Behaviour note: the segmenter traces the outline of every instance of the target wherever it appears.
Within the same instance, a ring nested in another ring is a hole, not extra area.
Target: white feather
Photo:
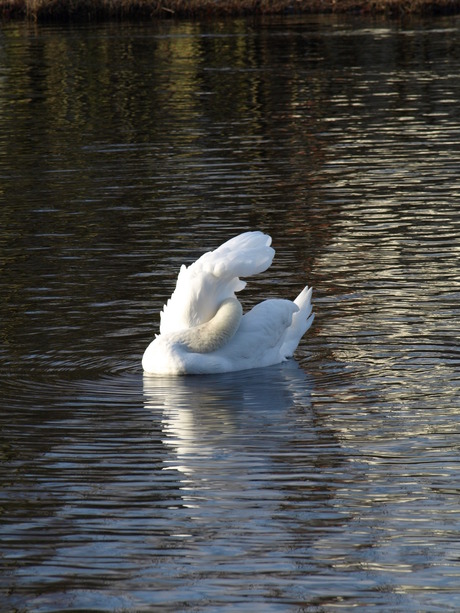
[[[174,292],[161,313],[160,335],[146,348],[142,363],[145,372],[155,374],[189,374],[227,372],[276,364],[292,356],[302,336],[311,325],[314,317],[311,313],[311,289],[305,288],[294,301],[278,299],[266,300],[241,317],[241,308],[234,294],[247,285],[239,277],[254,275],[264,271],[270,266],[275,252],[270,246],[272,238],[260,232],[247,232],[229,240],[214,251],[206,253],[189,267],[182,266]]]
[[[215,250],[206,253],[188,268],[184,265],[181,267],[174,292],[163,309],[161,316],[160,334],[178,331],[204,323],[213,317],[223,300],[235,297],[235,293],[243,289],[247,284],[238,278],[254,275],[264,271],[271,265],[275,252],[270,246],[272,238],[260,232],[246,232],[228,241]]]

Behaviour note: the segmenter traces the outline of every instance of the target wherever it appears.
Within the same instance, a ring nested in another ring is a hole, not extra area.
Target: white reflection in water
[[[176,523],[176,536],[181,538],[193,552],[193,574],[227,585],[226,599],[246,588],[263,599],[269,597],[273,589],[273,573],[280,573],[276,580],[279,598],[292,599],[292,582],[303,578],[313,543],[328,531],[327,522],[340,516],[329,502],[334,496],[334,488],[318,488],[322,469],[318,460],[318,441],[322,440],[327,448],[333,447],[337,454],[336,462],[340,463],[340,451],[334,438],[327,430],[316,426],[310,403],[312,382],[294,360],[284,364],[263,369],[218,375],[174,378],[144,376],[145,407],[161,420],[165,449],[170,451],[163,460],[163,470],[170,484],[172,474],[177,473],[177,489],[182,500],[171,511],[182,516],[184,521]],[[247,583],[248,572],[253,578]],[[229,576],[239,579],[230,582]]]
[[[286,480],[285,468],[278,466],[281,458],[283,464],[295,461],[295,447],[291,448],[295,424],[313,433],[310,405],[310,383],[306,375],[293,360],[285,364],[263,369],[209,376],[177,377],[144,376],[145,406],[154,413],[160,411],[164,445],[174,453],[164,461],[164,470],[176,470],[181,473],[180,488],[184,503],[190,507],[198,507],[206,500],[217,499],[224,510],[233,505],[232,496],[255,505],[258,499],[261,506],[268,501],[279,501],[282,495],[274,483],[282,476]],[[274,512],[271,504],[264,508],[264,514]]]
[[[305,374],[293,360],[285,364],[273,367],[220,375],[179,377],[164,377],[144,375],[144,391],[147,408],[155,412],[162,407],[162,429],[165,436],[164,443],[174,450],[175,457],[166,468],[175,468],[189,475],[205,471],[211,474],[216,463],[220,462],[231,447],[237,447],[241,453],[243,444],[251,451],[251,436],[267,430],[273,435],[283,433],[286,414],[296,403],[302,404],[307,414],[310,394],[310,385]],[[241,455],[235,460],[241,463]]]

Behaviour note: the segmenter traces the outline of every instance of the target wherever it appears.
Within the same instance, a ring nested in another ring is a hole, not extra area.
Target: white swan
[[[308,330],[313,321],[311,298],[312,289],[305,288],[294,301],[279,299],[264,300],[243,316],[241,306],[234,293],[243,289],[246,283],[238,278],[254,275],[264,271],[271,265],[275,252],[271,246],[271,237],[257,231],[243,233],[231,239],[213,251],[206,253],[188,268],[183,265],[178,276],[176,287],[161,314],[160,332],[145,350],[142,360],[143,370],[149,374],[197,374],[229,372],[267,366],[282,362],[292,355],[304,333]]]

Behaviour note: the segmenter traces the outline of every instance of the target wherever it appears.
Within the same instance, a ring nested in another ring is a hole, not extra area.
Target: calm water
[[[83,27],[5,25],[0,33],[0,428],[0,609],[4,611],[228,611],[249,612],[378,610],[383,611],[460,611],[460,55],[458,19],[406,22],[290,18],[209,23],[114,24]],[[143,379],[139,358],[157,330],[158,312],[172,291],[179,266],[247,228],[270,232],[278,255],[271,270],[249,283],[241,298],[247,308],[265,296],[294,297],[306,281],[315,286],[316,323],[300,345],[295,361],[271,368],[221,376]]]

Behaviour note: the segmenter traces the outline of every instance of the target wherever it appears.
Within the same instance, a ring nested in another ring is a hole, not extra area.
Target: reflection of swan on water
[[[230,372],[268,366],[282,362],[293,354],[301,338],[311,325],[314,317],[311,313],[311,289],[305,288],[294,301],[279,299],[265,300],[243,316],[241,306],[235,295],[247,284],[238,277],[255,275],[266,270],[271,264],[275,252],[270,246],[272,238],[260,232],[246,232],[226,242],[214,251],[206,253],[189,267],[182,266],[178,278],[176,288],[161,314],[160,333],[145,351],[142,362],[144,372],[155,374],[190,374]]]
[[[310,399],[311,384],[306,375],[294,360],[284,364],[262,369],[250,370],[240,374],[227,373],[204,377],[186,377],[180,378],[144,376],[144,391],[145,405],[153,414],[160,413],[161,425],[165,445],[175,453],[165,467],[180,470],[183,474],[194,475],[200,481],[238,480],[241,476],[237,467],[252,463],[257,455],[263,464],[269,463],[269,457],[283,441],[291,439],[300,428],[311,429]],[[302,410],[290,413],[296,405]]]
[[[315,444],[303,446],[299,470],[299,440],[317,438],[311,407],[312,379],[292,360],[282,364],[242,372],[190,377],[144,376],[144,407],[151,414],[152,425],[160,423],[163,448],[160,458],[162,471],[154,482],[155,498],[161,497],[164,507],[162,529],[174,535],[173,542],[180,543],[178,553],[170,550],[175,567],[183,563],[195,583],[198,577],[220,590],[229,577],[244,577],[236,573],[253,572],[259,582],[266,578],[268,595],[272,592],[273,567],[298,572],[296,557],[289,553],[300,536],[290,528],[300,523],[298,517],[292,518],[291,496],[296,497],[296,488],[300,482],[303,487],[306,473],[313,472],[318,450]],[[309,514],[310,504],[301,505],[299,514],[309,526],[316,510]],[[179,574],[190,581],[190,576],[184,572]]]

